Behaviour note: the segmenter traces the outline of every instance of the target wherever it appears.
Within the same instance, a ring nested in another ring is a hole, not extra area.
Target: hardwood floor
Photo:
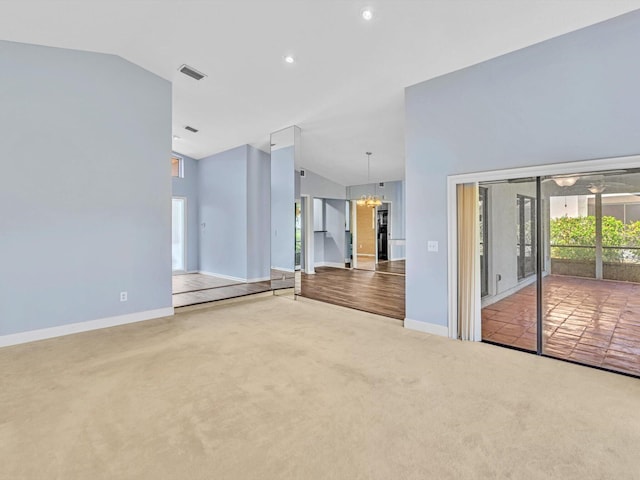
[[[405,315],[405,276],[398,274],[392,275],[363,270],[356,270],[325,267],[317,267],[315,276],[302,274],[302,296],[326,302],[402,320]],[[174,276],[174,287],[173,304],[176,308],[269,291],[271,287],[270,281],[245,284],[231,282],[207,276],[195,274],[195,275]],[[392,273],[397,273],[401,268],[398,262],[382,262]],[[404,261],[400,261],[404,270]],[[396,267],[394,272],[393,263]]]
[[[209,275],[195,274],[174,275],[172,279],[173,281],[173,307],[182,307],[205,303],[259,293],[271,290],[271,282],[267,281],[250,283],[243,283]]]
[[[366,270],[375,271],[375,256],[357,255],[357,268],[360,270]]]
[[[394,260],[388,261],[382,260],[375,264],[375,257],[371,257],[358,255],[357,262],[357,270],[365,270],[404,275],[405,273],[405,260]]]
[[[172,276],[172,293],[177,294],[204,290],[238,284],[243,283],[219,277],[218,277],[196,273],[190,273],[188,274],[180,274]]]
[[[382,274],[370,271],[344,269],[327,267],[317,267],[315,275],[302,274],[302,296],[326,302],[402,320],[405,316],[405,277],[401,275],[392,275]]]
[[[264,282],[244,283],[208,289],[176,294],[173,295],[173,307],[181,307],[217,301],[265,292],[271,290],[271,281],[262,281]]]
[[[391,273],[395,274],[404,275],[405,273],[405,260],[393,260],[389,261],[380,261],[376,266],[376,271],[386,273]]]

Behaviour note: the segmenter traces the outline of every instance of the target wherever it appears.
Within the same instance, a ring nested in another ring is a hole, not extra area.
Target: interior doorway
[[[358,205],[356,201],[355,206],[356,246],[355,251],[356,255],[355,262],[355,267],[362,270],[374,270],[377,262],[376,218],[376,209],[365,205]]]
[[[383,201],[379,207],[362,206],[353,201],[354,229],[353,233],[354,253],[354,269],[372,271],[401,275],[405,275],[405,260],[393,254],[393,235],[392,228],[393,222],[392,215],[392,201]]]
[[[172,270],[174,274],[186,272],[186,207],[186,198],[182,197],[172,197]]]
[[[304,210],[308,217],[304,220],[303,249],[305,258],[311,253],[314,269],[306,268],[302,276],[302,296],[403,320],[405,313],[404,301],[405,295],[404,261],[403,252],[397,245],[394,251],[391,239],[391,213],[392,201],[387,201],[377,208],[365,205],[360,206],[356,200],[321,198],[307,198],[306,206],[314,206]],[[376,266],[376,261],[378,267],[385,266],[388,271],[380,272]],[[396,271],[391,272],[391,264],[395,265]],[[394,253],[400,258],[392,261]],[[401,213],[395,217],[401,220]]]
[[[391,210],[388,202],[383,202],[382,205],[377,208],[376,236],[377,242],[377,263],[390,260],[389,247],[389,231]]]

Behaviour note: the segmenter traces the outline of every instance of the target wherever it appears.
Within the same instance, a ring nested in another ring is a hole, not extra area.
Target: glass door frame
[[[488,188],[480,186],[479,188],[480,214],[480,238],[482,245],[480,260],[481,288],[481,298],[489,294],[489,290],[488,286],[489,280],[489,240],[488,203]]]
[[[527,259],[526,252],[527,248],[526,229],[526,222],[533,223],[537,229],[539,221],[538,212],[541,212],[538,197],[534,198],[521,194],[516,195],[517,201],[518,239],[517,278],[521,280],[536,274],[536,258],[539,243],[537,241],[537,232],[531,232],[531,260],[533,271],[527,270]],[[525,204],[529,201],[529,218],[527,218]],[[540,182],[540,177],[536,177],[536,182]]]
[[[640,167],[640,155],[622,157],[604,158],[592,160],[532,166],[465,174],[451,175],[447,177],[448,268],[448,338],[456,339],[458,335],[457,318],[458,314],[457,305],[457,284],[458,280],[457,249],[458,236],[457,227],[457,206],[456,189],[458,184],[485,182],[532,177],[536,178],[536,211],[542,213],[543,200],[541,194],[541,178],[557,175],[574,175],[578,172],[583,174],[610,171],[616,169],[636,169]],[[638,376],[622,371],[614,370],[544,354],[543,348],[543,271],[545,250],[543,246],[543,231],[540,220],[536,224],[536,242],[539,248],[536,257],[537,300],[537,352],[530,352],[538,355],[587,366],[629,376]],[[481,319],[480,298],[478,298],[478,306],[474,318],[475,325],[480,325]],[[473,340],[481,342],[481,335]]]

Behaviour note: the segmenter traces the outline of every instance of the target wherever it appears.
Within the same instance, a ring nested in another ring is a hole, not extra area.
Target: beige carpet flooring
[[[402,329],[397,321],[307,300],[271,297],[178,314],[174,317],[0,349],[0,479],[461,479],[640,479],[640,380],[483,344],[464,343]]]

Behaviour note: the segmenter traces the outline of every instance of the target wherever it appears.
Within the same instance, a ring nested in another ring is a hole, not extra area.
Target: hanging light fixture
[[[606,187],[603,182],[599,184],[591,184],[588,188],[589,191],[593,194],[601,194],[606,188]]]
[[[379,197],[375,194],[376,192],[374,191],[374,195],[363,195],[355,202],[359,206],[366,206],[374,208],[383,204]],[[367,180],[370,184],[370,158],[371,152],[366,152],[368,159],[368,169]]]
[[[557,177],[552,177],[552,178],[557,185],[561,187],[569,187],[574,185],[578,181],[580,177],[578,176],[555,176]]]

